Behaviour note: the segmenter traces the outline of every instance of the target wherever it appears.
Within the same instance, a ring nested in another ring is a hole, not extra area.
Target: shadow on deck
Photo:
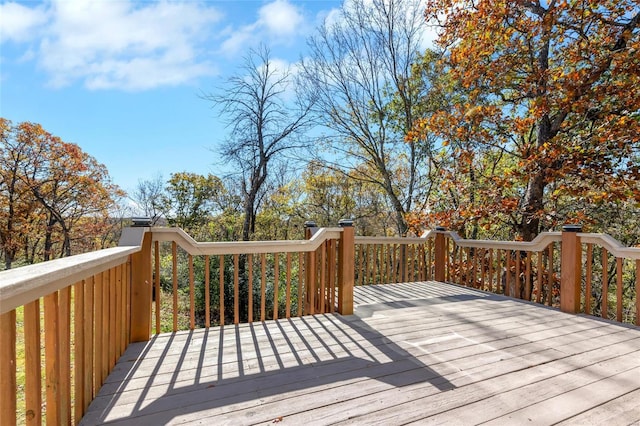
[[[355,294],[356,314],[348,317],[328,314],[159,335],[146,344],[131,344],[83,418],[82,424],[254,424],[280,422],[293,424],[372,423],[396,424],[414,421],[452,421],[464,424],[493,420],[516,424],[526,418],[540,424],[572,419],[581,424],[585,412],[591,411],[589,419],[601,419],[614,400],[618,418],[607,416],[609,424],[640,422],[640,410],[635,403],[640,395],[640,330],[562,313],[558,311],[460,287],[432,282],[359,287]],[[562,405],[563,395],[573,401],[583,387],[588,394],[592,386],[615,387],[606,397]],[[557,397],[552,410],[536,408],[536,404],[548,404]]]

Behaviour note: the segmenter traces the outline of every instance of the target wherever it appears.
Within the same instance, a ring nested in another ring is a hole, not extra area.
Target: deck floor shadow
[[[354,316],[327,314],[158,335],[146,343],[129,345],[80,424],[156,425],[167,424],[370,424],[478,424],[487,422],[497,424],[632,424],[640,419],[640,329],[582,316],[568,315],[553,309],[453,285],[431,281],[356,287]]]

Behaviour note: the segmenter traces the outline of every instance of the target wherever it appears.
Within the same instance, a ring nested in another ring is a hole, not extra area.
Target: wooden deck
[[[574,424],[619,425],[640,424],[640,329],[563,313],[559,311],[435,281],[355,288],[356,312],[354,316],[323,315],[161,335],[144,344],[133,344],[126,351],[82,421],[83,425],[109,424],[156,425],[189,423],[206,425],[273,424],[434,424]]]

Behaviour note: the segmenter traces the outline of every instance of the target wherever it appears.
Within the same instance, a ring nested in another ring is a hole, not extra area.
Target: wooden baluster
[[[318,308],[320,313],[325,313],[325,291],[326,269],[326,259],[327,243],[326,241],[321,244],[320,250],[320,275],[319,302]]]
[[[173,301],[173,332],[176,332],[178,329],[178,316],[177,318],[178,310],[178,289],[177,266],[177,244],[174,240],[172,243],[172,287],[173,295],[172,293]],[[220,324],[223,325],[223,323]]]
[[[279,258],[278,253],[274,253],[274,280],[273,287],[274,291],[273,312],[273,319],[276,320],[278,319],[279,297]]]
[[[455,252],[456,248],[455,244],[452,239],[445,236],[444,239],[444,265],[446,276],[447,281],[455,280]],[[435,241],[432,253],[432,261],[434,261],[435,257]],[[435,264],[434,266],[433,272],[435,275]],[[453,275],[451,272],[453,268]]]
[[[304,261],[304,255],[302,252],[298,252],[298,285],[297,292],[298,296],[297,303],[297,316],[301,318],[303,311],[303,292],[304,284],[303,280],[304,278],[303,269],[305,268]]]
[[[336,240],[331,240],[329,242],[328,274],[329,282],[328,288],[327,301],[330,314],[335,311],[336,275]]]
[[[379,266],[378,271],[378,278],[377,283],[381,284],[384,283],[391,283],[390,273],[391,275],[391,268],[390,263],[392,262],[391,257],[391,251],[388,245],[382,244],[379,246],[378,257]]]
[[[635,324],[640,327],[640,259],[639,259],[637,260],[636,261],[636,281],[635,285],[636,295],[636,320]]]
[[[188,264],[189,272],[188,270],[189,276],[188,275],[189,283],[189,295],[190,317],[190,330],[195,330],[195,292],[194,275],[194,271],[193,258],[191,254],[188,254]]]
[[[126,280],[125,286],[126,308],[126,331],[127,343],[130,341],[130,337],[132,333],[132,313],[131,315],[132,307],[132,295],[133,285],[132,287],[133,279],[133,273],[132,256],[130,256],[128,261],[126,265],[126,270],[125,274]]]
[[[285,313],[287,320],[291,315],[291,253],[287,251],[286,256],[286,287],[285,291],[286,305],[286,309]]]
[[[592,314],[592,283],[593,255],[593,244],[589,243],[587,246],[586,274],[585,304],[585,312],[588,316]]]
[[[416,247],[416,255],[417,273],[417,277],[418,281],[425,281],[426,279],[424,268],[423,259],[423,255],[424,245],[419,243]]]
[[[531,277],[531,264],[532,256],[531,252],[527,252],[526,258],[525,273],[525,299],[529,302],[531,299],[532,286]]]
[[[73,291],[74,319],[74,366],[73,370],[74,382],[74,424],[78,424],[84,413],[84,399],[85,395],[83,390],[85,371],[85,363],[84,359],[85,353],[84,344],[85,346],[84,323],[84,303],[85,281],[80,281],[74,285]]]
[[[505,280],[504,293],[506,296],[513,297],[513,295],[511,291],[511,287],[510,283],[511,279],[511,268],[512,250],[505,250],[505,261],[506,265],[505,272]]]
[[[619,257],[616,257],[616,319],[618,322],[622,322],[623,306],[622,307],[623,299],[623,259]]]
[[[160,264],[159,245],[159,241],[155,241],[154,246],[154,254],[155,278],[154,282],[155,294],[155,333],[158,334],[161,332],[161,310],[160,287]]]
[[[101,385],[104,383],[109,373],[109,368],[110,360],[109,356],[110,346],[110,309],[109,290],[110,288],[109,271],[102,272],[103,277],[102,296],[103,310],[102,308],[103,316],[102,321],[103,327],[102,331],[103,347],[102,345],[103,352],[102,356],[101,377],[102,378]]]
[[[27,424],[33,425],[37,425],[41,424],[42,395],[41,384],[41,345],[40,306],[39,299],[24,305],[24,336],[25,358],[25,411]],[[2,395],[15,395],[15,388],[11,393],[7,393],[3,385],[2,390]],[[2,332],[6,328],[10,331],[10,326],[2,322]],[[11,364],[3,359],[0,365],[5,366],[10,366]],[[5,424],[6,418],[0,413],[1,424]],[[4,404],[0,403],[2,413],[8,409]],[[2,346],[6,345],[9,350],[11,345],[3,340]],[[82,315],[77,315],[80,319],[82,320]],[[15,406],[12,412],[15,413]]]
[[[224,255],[220,255],[219,258],[219,325],[224,327],[225,323],[225,304],[224,302],[225,296],[224,268],[225,260]]]
[[[472,248],[468,247],[465,249],[466,253],[466,260],[465,264],[466,270],[466,275],[465,279],[466,281],[465,285],[468,286],[473,286],[471,282],[471,274],[473,267],[473,263],[471,259],[471,249]]]
[[[369,282],[369,284],[374,284],[376,283],[375,278],[375,267],[376,269],[375,263],[376,251],[376,247],[373,243],[371,246],[370,244],[371,252],[371,258],[370,256],[371,264],[371,272],[370,270],[371,276]]]
[[[428,280],[435,280],[435,276],[434,261],[434,241],[431,239],[429,239],[428,256]],[[449,243],[449,239],[446,239],[444,248],[445,250],[444,260],[445,262],[446,280],[449,281],[451,280],[449,255],[450,251]]]
[[[547,302],[548,306],[552,306],[553,302],[552,302],[554,282],[554,269],[553,262],[554,248],[553,243],[549,245],[548,252],[548,287]]]
[[[253,255],[249,253],[247,257],[248,267],[248,322],[251,323],[253,322]]]
[[[502,274],[503,270],[502,265],[502,250],[498,249],[496,253],[496,293],[499,294],[503,292],[502,285]]]
[[[373,256],[372,251],[373,246],[370,244],[365,244],[365,270],[364,285],[368,285],[373,283],[372,278],[372,274],[371,270],[373,266],[372,263]]]
[[[523,295],[522,294],[521,283],[522,285],[521,276],[521,252],[518,250],[514,252],[515,256],[514,260],[515,262],[515,270],[514,283],[515,297],[521,299]]]
[[[211,324],[210,320],[211,318],[210,313],[211,315],[210,308],[210,256],[205,255],[204,260],[205,266],[204,276],[205,274],[205,327],[210,329]],[[160,307],[159,300],[157,306]],[[156,297],[159,296],[158,292]]]
[[[458,283],[461,285],[465,285],[464,280],[464,276],[465,272],[463,256],[464,256],[464,248],[460,247],[458,248],[459,254],[458,267],[459,271],[457,275],[458,275]]]
[[[266,256],[263,252],[261,255],[261,301],[260,310],[261,314],[260,319],[264,322],[266,318]]]
[[[493,292],[493,277],[494,273],[493,262],[493,250],[491,247],[488,251],[488,290],[489,292]]]
[[[240,300],[239,291],[239,254],[233,254],[234,274],[234,297],[233,295],[234,301],[234,324],[238,325],[240,321],[239,318],[239,298]]]
[[[103,292],[103,277],[102,273],[99,273],[94,276],[94,296],[95,318],[94,344],[95,350],[94,378],[93,391],[95,397],[103,382],[102,371],[103,341],[104,326],[103,321],[103,309],[104,305],[102,296]],[[45,305],[45,312],[46,310],[46,303]]]
[[[94,328],[94,315],[95,311],[94,302],[95,278],[90,276],[85,282],[84,295],[85,300],[84,305],[83,323],[85,343],[84,344],[84,374],[83,378],[84,382],[83,387],[84,391],[83,404],[83,413],[85,413],[90,403],[97,393],[93,388],[95,372],[93,360],[94,354],[98,351],[94,351],[94,341],[96,334]],[[128,343],[128,328],[125,337]],[[40,369],[38,368],[37,374],[40,375]],[[38,364],[39,360],[40,353],[38,351]]]
[[[414,282],[416,277],[415,272],[417,268],[417,266],[415,260],[415,246],[413,245],[408,245],[407,248],[408,248],[407,267],[406,267],[409,273],[409,280],[410,282]]]
[[[602,278],[601,313],[601,317],[608,319],[608,254],[607,250],[603,247],[601,251],[602,253]]]
[[[122,298],[122,273],[121,266],[119,265],[112,269],[114,276],[114,281],[112,284],[114,287],[114,322],[114,328],[113,333],[115,341],[114,344],[114,355],[112,369],[120,356],[122,348],[121,343],[122,306],[121,302]]]
[[[400,280],[400,272],[398,254],[399,245],[394,244],[389,246],[388,246],[392,251],[392,269],[391,273],[393,278],[391,280],[392,283],[398,283]]]
[[[116,339],[117,341],[116,330],[117,323],[116,314],[116,278],[115,269],[111,268],[108,272],[109,276],[108,280],[109,306],[109,345],[108,360],[109,358],[107,375],[109,374],[115,365],[116,359]],[[151,299],[149,296],[149,305]]]
[[[537,252],[537,272],[536,295],[536,302],[541,304],[543,288],[542,282],[543,278],[543,252]]]
[[[0,424],[9,426],[16,425],[16,398],[17,392],[16,369],[16,311],[12,310],[0,315],[0,396]],[[41,409],[38,405],[37,410]],[[55,411],[54,407],[51,411]]]
[[[471,266],[471,277],[470,282],[472,287],[474,288],[478,288],[477,281],[477,276],[478,258],[479,250],[477,249],[473,249],[473,251],[469,250],[469,254],[473,253],[472,257],[472,261],[469,263],[473,266]]]
[[[58,291],[44,297],[45,350],[46,392],[46,400],[47,404],[46,417],[46,423],[52,425],[62,424],[66,423],[62,416],[60,384],[60,352],[59,343],[60,339],[59,316],[59,306]],[[14,391],[11,395],[15,395],[15,386]]]
[[[121,290],[120,295],[120,315],[118,319],[120,330],[120,351],[119,356],[123,355],[128,345],[129,333],[127,327],[127,316],[131,307],[127,303],[127,294],[129,293],[127,263],[119,265],[120,271],[120,286]]]
[[[364,245],[360,245],[358,251],[358,264],[357,283],[360,287],[361,286],[365,283],[363,281],[364,277],[364,265],[363,261],[364,257],[363,250],[364,252]]]

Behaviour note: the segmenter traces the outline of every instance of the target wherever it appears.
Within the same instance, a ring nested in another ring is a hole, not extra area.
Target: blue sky
[[[328,0],[212,1],[51,0],[39,1],[0,2],[0,115],[14,122],[30,121],[42,124],[45,129],[67,142],[73,142],[107,166],[113,181],[127,191],[133,191],[139,179],[152,179],[160,172],[166,180],[172,172],[186,171],[200,173],[225,174],[215,150],[216,144],[224,140],[227,132],[210,105],[198,96],[203,92],[211,92],[223,85],[226,78],[236,72],[248,50],[263,43],[270,47],[273,58],[285,64],[293,64],[304,54],[305,39],[330,14],[335,13],[341,2]]]

